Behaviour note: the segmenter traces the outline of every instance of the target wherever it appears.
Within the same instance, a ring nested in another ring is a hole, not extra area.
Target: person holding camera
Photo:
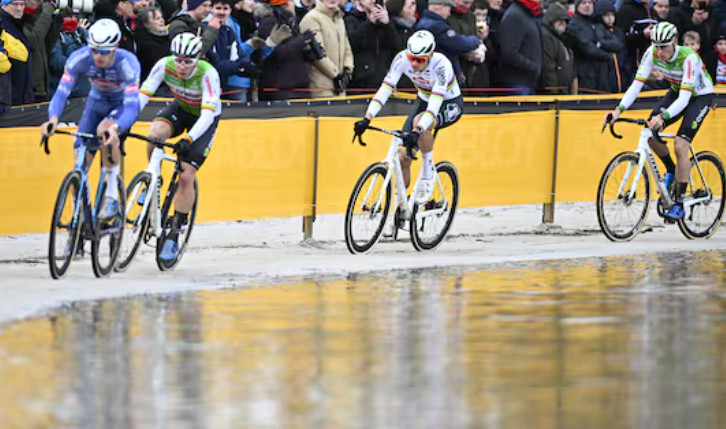
[[[349,41],[354,55],[355,72],[349,86],[358,89],[377,89],[387,73],[389,63],[398,52],[402,43],[399,39],[399,35],[389,16],[388,11],[383,5],[383,0],[354,0],[353,5],[353,10],[344,17]]]
[[[55,46],[50,53],[49,62],[51,77],[51,97],[59,84],[64,71],[65,65],[72,53],[86,45],[88,35],[87,30],[90,24],[87,19],[79,19],[73,15],[73,10],[66,10],[67,16],[64,17],[62,23],[62,31],[59,38]],[[91,89],[90,81],[81,78],[77,83],[72,90],[69,97],[74,98],[86,97]]]
[[[314,97],[330,97],[338,95],[344,95],[354,71],[354,59],[352,49],[348,38],[343,15],[337,0],[320,0],[312,11],[308,12],[300,23],[300,29],[303,33],[312,32],[318,44],[325,50],[326,54],[323,58],[307,64],[308,74],[310,81],[309,86],[311,90],[310,95]]]
[[[261,3],[256,10],[260,20],[259,33],[260,37],[265,37],[276,27],[288,26],[292,32],[290,37],[276,46],[274,51],[265,60],[262,64],[261,86],[263,89],[260,98],[266,100],[283,100],[308,97],[307,92],[303,90],[309,86],[309,80],[306,63],[320,60],[325,57],[325,52],[317,42],[311,30],[301,34],[298,23],[294,0],[269,0],[269,2]]]

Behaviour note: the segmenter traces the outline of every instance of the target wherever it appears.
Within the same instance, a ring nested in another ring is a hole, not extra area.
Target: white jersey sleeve
[[[203,90],[202,95],[201,112],[199,117],[187,134],[195,141],[203,135],[213,123],[215,118],[221,113],[221,103],[219,103],[221,89],[219,73],[211,66],[205,73],[202,79],[202,86]]]
[[[166,58],[161,58],[154,66],[139,90],[139,111],[143,111],[144,108],[164,80]]]
[[[369,104],[366,115],[370,114],[372,118],[377,115],[386,103],[403,74],[407,64],[407,60],[405,55],[405,51],[400,51],[394,58],[389,70],[380,87]]]

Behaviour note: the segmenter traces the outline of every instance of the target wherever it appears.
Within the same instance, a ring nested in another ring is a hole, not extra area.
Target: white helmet
[[[660,46],[665,46],[670,44],[674,42],[675,38],[678,34],[676,26],[671,23],[663,21],[654,26],[651,32],[651,40],[653,45]]]
[[[184,32],[175,36],[172,41],[170,50],[173,55],[181,57],[191,57],[196,58],[200,52],[202,47],[202,40],[193,33],[189,32]]]
[[[424,30],[419,30],[409,37],[407,44],[407,54],[414,56],[428,56],[432,54],[436,46],[435,40],[433,35],[431,32]]]
[[[104,18],[97,21],[89,28],[88,35],[88,44],[91,48],[104,49],[111,49],[115,48],[121,40],[121,32],[117,23],[113,20]]]

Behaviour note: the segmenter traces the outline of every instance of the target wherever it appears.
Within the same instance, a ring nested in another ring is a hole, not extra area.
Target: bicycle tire
[[[617,191],[620,187],[625,174],[615,180],[613,184],[609,184],[609,179],[613,178],[614,172],[621,164],[628,163],[625,167],[631,166],[630,176],[627,183],[623,186],[623,190],[630,190],[633,176],[638,164],[639,156],[633,152],[622,152],[614,157],[605,168],[598,187],[596,203],[598,221],[602,231],[609,240],[616,242],[623,242],[632,240],[640,231],[646,219],[650,205],[650,177],[645,167],[641,171],[639,184],[636,190],[636,197],[625,201],[622,195],[618,195]],[[611,212],[625,209],[637,216],[622,228],[616,227],[615,220],[624,218],[622,215],[610,216]],[[615,197],[608,198],[609,192],[615,190]],[[643,195],[644,199],[639,198],[639,193]],[[642,202],[634,206],[634,202]],[[630,210],[632,205],[635,210]]]
[[[107,277],[114,270],[119,252],[124,230],[125,214],[125,205],[126,195],[123,186],[124,181],[121,175],[118,175],[117,181],[118,193],[118,208],[120,215],[115,218],[114,223],[110,228],[115,228],[114,232],[110,233],[103,233],[107,225],[102,225],[100,221],[96,218],[93,237],[91,244],[91,256],[93,272],[97,278]],[[108,236],[108,261],[103,263],[101,254],[104,246],[102,243],[103,238]],[[105,191],[106,184],[104,183],[99,192],[103,195]]]
[[[69,267],[75,253],[80,235],[82,217],[80,215],[74,227],[73,224],[73,213],[75,209],[76,196],[80,193],[81,174],[75,171],[67,174],[63,180],[59,189],[53,211],[50,230],[48,255],[50,272],[53,279],[59,279],[63,277]],[[59,228],[64,225],[68,225],[69,236],[65,241],[58,238]],[[65,254],[60,256],[55,248],[56,244],[62,244]],[[70,214],[70,218],[63,222],[62,221],[63,214]],[[67,207],[71,208],[69,213],[64,210]],[[63,262],[58,264],[59,260]],[[75,192],[71,191],[75,188]],[[66,205],[70,202],[70,206]]]
[[[392,194],[392,180],[388,182],[385,189],[380,188],[375,195],[369,195],[369,201],[378,201],[381,190],[385,192],[381,205],[376,213],[372,213],[364,202],[357,204],[358,198],[365,188],[363,196],[375,190],[369,187],[378,184],[383,184],[389,167],[382,163],[374,163],[367,167],[357,181],[350,196],[346,212],[344,229],[346,244],[350,253],[355,254],[366,253],[373,247],[380,237],[390,210]],[[355,220],[367,218],[373,220],[370,225],[374,227],[371,236],[361,237],[362,233],[358,232]],[[361,208],[363,216],[357,216],[356,207]],[[367,188],[365,185],[371,177],[375,180]]]
[[[171,229],[173,220],[173,213],[169,215],[170,210],[176,193],[178,189],[178,174],[175,173],[169,186],[166,197],[163,204],[161,214],[161,222],[163,229],[161,236],[157,238],[156,257],[157,267],[162,271],[168,271],[174,269],[180,261],[186,249],[195,221],[199,197],[199,191],[197,177],[194,181],[195,200],[188,216],[188,221],[186,227],[183,231],[183,238],[179,238],[179,252],[176,258],[170,262],[165,261],[159,258],[162,247],[168,233]],[[182,237],[182,232],[179,236]]]
[[[444,239],[450,228],[454,219],[459,197],[459,182],[458,173],[454,165],[447,161],[443,161],[436,164],[436,175],[445,174],[451,184],[451,195],[446,195],[444,180],[441,180],[441,188],[438,181],[430,200],[424,204],[415,204],[410,221],[411,240],[414,247],[417,251],[433,250],[438,247]],[[435,210],[444,209],[440,214],[421,218],[422,211]],[[427,238],[423,233],[428,227],[432,233],[432,237]],[[441,227],[437,228],[435,223],[433,228],[429,228],[437,220],[443,220]]]
[[[151,188],[151,174],[143,170],[137,174],[128,185],[126,193],[126,204],[125,229],[118,256],[117,264],[114,270],[119,273],[127,270],[133,260],[148,229],[150,217],[149,212],[153,202],[146,205],[146,212],[143,205],[138,204],[138,199],[143,191],[147,200],[154,198],[154,193]],[[125,252],[126,244],[131,244],[127,252]],[[137,207],[139,211],[136,212]]]
[[[722,161],[715,153],[707,151],[697,152],[696,157],[707,182],[704,184],[692,158],[688,197],[692,197],[706,194],[706,184],[711,194],[711,199],[704,203],[700,203],[692,206],[687,209],[685,217],[678,222],[681,232],[689,239],[709,238],[718,230],[724,211],[724,192],[726,188],[726,179]]]

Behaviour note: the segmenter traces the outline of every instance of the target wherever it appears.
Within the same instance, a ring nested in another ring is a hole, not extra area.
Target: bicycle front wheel
[[[136,254],[145,235],[149,225],[149,209],[152,205],[153,201],[147,204],[146,210],[144,210],[144,202],[139,199],[143,196],[146,201],[154,197],[151,191],[151,174],[147,172],[143,171],[136,175],[127,188],[126,195],[126,216],[125,225],[119,252],[118,261],[114,271],[120,272],[124,271],[128,268]]]
[[[437,182],[430,200],[424,204],[416,204],[410,221],[411,238],[414,248],[419,251],[435,249],[443,240],[451,226],[454,218],[459,196],[459,181],[457,171],[453,164],[443,161],[436,164]]]
[[[55,279],[59,279],[64,276],[74,256],[80,235],[81,223],[81,216],[74,222],[73,218],[75,207],[76,198],[80,191],[81,178],[79,172],[70,172],[64,179],[59,190],[52,215],[49,242],[49,265],[51,276]]]
[[[380,237],[390,209],[392,184],[390,180],[384,185],[388,169],[387,165],[380,163],[370,165],[362,174],[353,189],[346,211],[345,224],[345,238],[348,249],[352,254],[364,253],[370,250]]]
[[[704,151],[696,154],[696,158],[701,169],[702,177],[695,162],[691,160],[691,167],[689,184],[687,190],[686,198],[698,201],[686,209],[685,217],[678,223],[681,231],[688,239],[707,238],[714,234],[720,225],[724,210],[724,190],[726,186],[723,164],[718,156],[711,152]]]
[[[178,190],[178,175],[170,185],[169,191],[163,205],[161,216],[164,231],[157,241],[156,261],[158,268],[162,271],[166,271],[174,269],[180,261],[185,251],[192,231],[196,216],[199,198],[199,191],[197,179],[195,177],[194,184],[195,199],[191,210],[188,215],[188,220],[186,225],[181,228],[177,240],[179,247],[177,257],[173,260],[169,261],[161,259],[159,256],[167,236],[171,231],[173,225],[174,211],[172,208],[175,196]]]
[[[124,230],[125,205],[126,197],[125,190],[123,187],[123,178],[119,175],[117,180],[118,194],[118,213],[113,219],[101,221],[97,218],[94,227],[94,236],[91,245],[91,252],[92,266],[95,276],[99,278],[108,276],[114,268],[118,257]],[[107,184],[105,183],[99,192],[103,195]]]
[[[622,152],[612,159],[604,171],[599,184],[597,196],[597,214],[600,227],[608,239],[619,242],[632,240],[639,232],[645,221],[648,213],[650,202],[650,179],[645,167],[641,171],[637,171],[639,158],[634,152]],[[633,183],[637,179],[637,185],[633,191]]]

